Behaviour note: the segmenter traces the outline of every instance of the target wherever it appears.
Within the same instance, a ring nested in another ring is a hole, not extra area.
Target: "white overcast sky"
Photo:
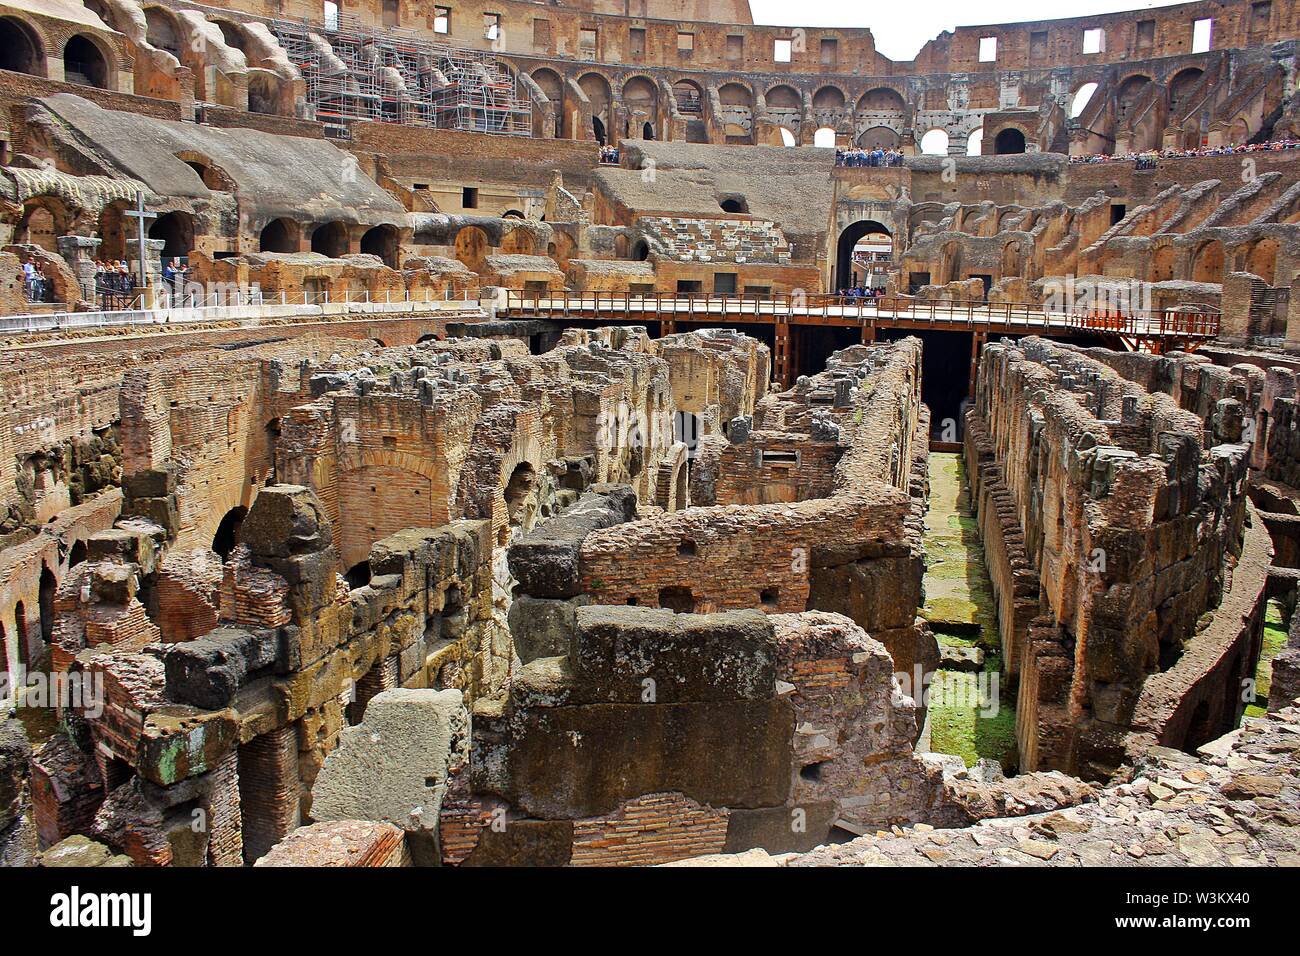
[[[878,52],[893,60],[912,60],[925,42],[954,27],[1065,18],[1169,6],[1187,0],[1058,0],[1050,4],[1035,0],[853,0],[749,0],[754,22],[761,25],[863,27],[871,28]]]

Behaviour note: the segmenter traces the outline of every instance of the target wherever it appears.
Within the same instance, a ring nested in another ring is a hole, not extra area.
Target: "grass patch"
[[[1246,717],[1261,717],[1267,713],[1267,704],[1271,686],[1272,659],[1286,646],[1288,634],[1282,619],[1281,610],[1276,601],[1270,599],[1266,612],[1261,652],[1255,676],[1255,703],[1248,704],[1243,712]]]

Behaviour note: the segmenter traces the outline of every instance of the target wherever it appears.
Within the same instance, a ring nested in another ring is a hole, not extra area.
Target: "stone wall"
[[[1022,767],[1052,766],[1091,776],[1104,776],[1124,759],[1124,735],[1134,724],[1138,701],[1151,681],[1180,664],[1219,687],[1229,700],[1228,677],[1209,679],[1206,672],[1217,666],[1193,653],[1206,611],[1219,605],[1241,554],[1248,447],[1242,444],[1207,445],[1204,422],[1162,393],[1149,393],[1083,354],[1030,337],[1017,345],[990,344],[982,357],[976,401],[968,415],[967,456],[995,588],[999,593],[1000,629],[1009,671],[1019,678],[1017,721]],[[1193,747],[1237,719],[1239,704],[1197,726],[1168,731],[1166,742]],[[1253,582],[1260,571],[1254,558],[1241,571]]]

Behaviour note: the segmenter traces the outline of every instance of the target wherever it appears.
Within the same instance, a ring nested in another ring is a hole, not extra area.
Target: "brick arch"
[[[907,100],[903,92],[892,86],[886,84],[874,86],[862,93],[858,98],[855,104],[855,111],[882,111],[905,112]],[[868,98],[878,93],[891,94],[898,99],[896,103],[888,96],[878,97],[883,100],[889,100],[890,105],[868,103]]]
[[[766,103],[769,107],[773,105],[771,101],[773,93],[779,90],[788,90],[793,93],[795,102],[792,104],[781,104],[778,108],[802,108],[802,94],[800,90],[791,83],[785,80],[774,82],[762,92]]]
[[[813,110],[842,110],[847,109],[850,102],[850,98],[846,90],[837,83],[826,83],[819,86],[812,95]],[[829,91],[839,95],[839,103],[824,103],[820,106],[817,102],[818,97]]]
[[[1177,256],[1176,250],[1171,240],[1157,245],[1152,249],[1151,266],[1151,281],[1168,281],[1174,278]]]
[[[1217,239],[1211,239],[1200,244],[1189,258],[1189,279],[1193,281],[1213,283],[1222,283],[1225,272],[1226,257],[1223,243]]]
[[[59,236],[68,235],[76,218],[72,210],[59,198],[49,194],[30,196],[22,205],[18,221],[15,226],[14,239],[15,243],[38,245],[52,253],[58,253],[56,240]],[[43,234],[44,221],[48,218],[52,236],[47,240]],[[39,234],[32,232],[34,226]]]
[[[52,51],[50,38],[38,23],[19,11],[7,10],[0,17],[0,27],[6,34],[12,31],[15,36],[20,36],[29,46],[31,61],[27,64],[19,55],[20,51],[12,47],[12,37],[5,37],[8,42],[5,50],[0,50],[0,63],[4,64],[4,68],[36,76],[48,77],[48,58]],[[25,64],[29,69],[20,69]]]
[[[96,76],[86,76],[93,87],[111,91],[117,88],[116,80],[119,67],[119,57],[116,49],[101,37],[89,31],[81,31],[70,36],[61,49],[64,57],[65,79],[67,78],[69,61],[67,56],[68,48],[76,41],[81,41],[89,45],[100,58],[103,75],[96,83]]]
[[[1276,238],[1265,236],[1250,243],[1240,251],[1240,261],[1242,270],[1258,276],[1270,285],[1275,285],[1277,260],[1281,245]]]

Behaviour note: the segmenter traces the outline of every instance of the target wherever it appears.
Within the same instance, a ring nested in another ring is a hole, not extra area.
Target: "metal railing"
[[[957,325],[984,331],[1006,330],[1021,333],[1038,328],[1055,331],[1105,332],[1135,336],[1174,336],[1210,339],[1219,333],[1220,314],[1199,306],[1125,312],[1093,309],[1057,310],[1030,303],[997,303],[926,300],[908,296],[890,296],[877,299],[833,294],[752,294],[561,292],[506,292],[506,312],[541,317],[659,316],[685,321],[707,321],[715,319],[786,319],[797,324],[853,324],[886,326],[896,320],[946,327]]]
[[[239,322],[252,325],[267,319],[313,316],[330,317],[324,307],[335,307],[344,317],[353,310],[370,314],[400,314],[427,306],[451,302],[478,303],[479,290],[475,289],[451,293],[418,295],[389,293],[373,296],[366,292],[354,296],[350,293],[331,299],[329,292],[304,292],[300,297],[286,295],[233,298],[224,293],[184,296],[174,301],[167,299],[153,308],[130,308],[95,311],[36,313],[0,317],[0,333],[46,332],[68,329],[142,327],[165,325],[189,325],[207,322]]]

